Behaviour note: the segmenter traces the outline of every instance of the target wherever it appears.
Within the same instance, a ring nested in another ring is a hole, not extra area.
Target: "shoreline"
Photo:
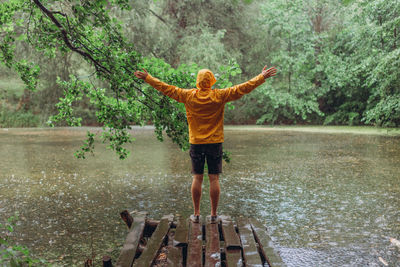
[[[309,125],[305,126],[291,125],[287,126],[251,125],[225,125],[223,130],[228,131],[236,130],[243,131],[256,131],[275,132],[279,131],[286,132],[296,132],[315,133],[338,134],[355,134],[368,135],[391,136],[391,137],[400,136],[400,128],[380,128],[373,126],[331,126]],[[0,128],[0,134],[10,132],[22,130],[26,130],[34,132],[39,132],[44,130],[59,131],[67,130],[69,131],[90,130],[95,131],[102,130],[102,127],[84,126],[79,127],[27,127],[5,128]],[[146,125],[144,126],[132,126],[131,131],[140,131],[153,130],[155,129],[153,125]]]
[[[316,133],[339,134],[356,134],[369,135],[392,136],[400,136],[400,128],[380,128],[373,126],[324,126],[318,125],[308,126],[310,125],[304,126],[293,125],[287,126],[278,126],[256,125],[226,125],[223,129],[228,130],[259,131],[278,131],[299,132]]]

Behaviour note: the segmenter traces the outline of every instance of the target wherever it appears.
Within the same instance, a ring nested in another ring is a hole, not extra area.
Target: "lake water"
[[[298,132],[294,131],[228,127],[225,131],[225,148],[232,153],[230,164],[224,164],[220,180],[222,188],[219,213],[236,217],[241,215],[255,217],[265,224],[283,260],[290,266],[381,266],[380,256],[392,266],[399,266],[400,250],[389,242],[389,237],[400,239],[400,138],[376,135]],[[189,155],[167,140],[163,144],[157,141],[151,128],[135,128],[131,134],[137,139],[129,147],[132,153],[127,160],[122,161],[102,144],[97,145],[94,157],[90,156],[85,160],[74,158],[73,153],[82,144],[88,128],[58,128],[52,129],[0,129],[0,222],[19,211],[19,218],[15,232],[11,237],[14,241],[29,247],[35,256],[45,258],[57,266],[83,265],[84,260],[93,256],[98,260],[104,255],[111,255],[116,260],[128,231],[119,216],[121,209],[148,211],[150,217],[157,219],[166,214],[190,215],[192,211],[190,191],[191,180]],[[208,182],[204,181],[201,211],[203,215],[209,214]],[[102,129],[90,128],[96,133]]]

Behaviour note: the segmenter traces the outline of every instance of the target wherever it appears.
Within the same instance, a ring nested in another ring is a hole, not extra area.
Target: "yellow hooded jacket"
[[[145,81],[157,90],[161,92],[165,95],[185,104],[186,111],[189,128],[189,142],[192,144],[203,144],[220,143],[224,142],[223,122],[224,120],[224,108],[226,103],[240,98],[245,94],[249,93],[258,86],[262,84],[265,80],[264,76],[260,74],[247,82],[224,89],[210,89],[215,84],[216,80],[213,73],[207,69],[203,69],[198,72],[196,85],[197,89],[182,89],[175,86],[164,83],[148,74]]]

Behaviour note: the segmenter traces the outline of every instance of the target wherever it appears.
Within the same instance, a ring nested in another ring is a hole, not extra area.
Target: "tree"
[[[317,121],[324,115],[319,108],[319,100],[326,92],[322,85],[322,76],[320,66],[321,51],[326,42],[326,32],[330,29],[331,19],[331,13],[334,3],[322,0],[296,1],[278,0],[262,5],[262,18],[261,23],[268,34],[269,45],[271,49],[270,57],[273,65],[277,65],[280,70],[280,79],[276,80],[272,89],[261,90],[258,103],[259,107],[262,111],[257,123],[273,123],[280,122],[289,123]]]
[[[400,17],[400,1],[380,1],[364,1],[363,12],[360,19],[365,21],[372,26],[370,30],[370,50],[371,52],[367,58],[371,62],[378,59],[375,64],[371,64],[371,68],[368,76],[366,80],[367,86],[371,88],[371,94],[368,100],[368,105],[363,120],[368,123],[374,123],[381,126],[400,126],[400,49],[399,45]]]
[[[134,70],[146,67],[150,73],[157,73],[158,78],[183,88],[191,87],[195,82],[195,75],[199,67],[195,65],[180,65],[176,70],[160,59],[142,57],[136,50],[134,45],[128,41],[123,33],[121,22],[111,15],[116,9],[128,12],[132,8],[127,0],[99,1],[77,0],[60,1],[50,0],[11,0],[2,2],[0,6],[0,59],[7,67],[15,69],[19,74],[29,90],[36,90],[40,69],[35,63],[22,59],[18,59],[15,54],[15,43],[21,40],[26,42],[47,57],[52,58],[59,54],[64,55],[71,51],[77,54],[91,66],[89,79],[82,80],[72,75],[66,80],[59,79],[58,84],[64,89],[63,96],[57,104],[58,114],[52,117],[49,122],[53,125],[64,120],[69,126],[80,126],[82,118],[76,116],[75,106],[84,98],[88,98],[96,112],[97,121],[102,125],[104,130],[100,137],[111,149],[115,150],[121,159],[125,158],[129,152],[122,146],[132,140],[128,132],[132,124],[142,125],[150,121],[154,123],[156,136],[162,141],[164,132],[183,149],[188,148],[187,124],[183,105],[173,101],[145,85],[133,76]],[[86,152],[93,152],[95,134],[88,132],[88,138],[76,155],[84,158]],[[220,74],[219,86],[226,86],[231,75],[236,75],[238,65],[233,65]]]
[[[328,90],[325,100],[330,109],[324,111],[328,114],[325,123],[342,123],[355,124],[363,122],[380,126],[400,126],[400,93],[399,89],[400,79],[400,51],[398,47],[398,37],[400,5],[399,1],[375,1],[366,0],[357,1],[346,7],[350,14],[355,14],[343,20],[343,26],[334,37],[329,46],[325,49],[323,59],[323,70],[326,76],[324,83]]]

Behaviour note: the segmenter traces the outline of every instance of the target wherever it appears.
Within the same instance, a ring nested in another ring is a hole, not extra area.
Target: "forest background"
[[[264,65],[277,66],[280,74],[226,109],[225,124],[303,124],[344,125],[373,125],[389,127],[400,127],[400,2],[395,0],[361,0],[355,1],[333,0],[286,0],[264,1],[208,0],[178,1],[167,0],[149,1],[127,1],[131,8],[126,10],[110,7],[110,16],[118,19],[127,41],[133,44],[135,50],[153,66],[169,66],[195,74],[199,68],[209,68],[218,75],[228,71],[231,84],[243,82],[258,74]],[[75,53],[71,51],[54,51],[55,57],[44,57],[42,53],[22,40],[15,42],[15,56],[34,62],[40,67],[39,82],[35,92],[25,85],[16,71],[0,65],[0,127],[22,127],[45,126],[50,116],[58,113],[56,104],[63,95],[63,86],[56,80],[68,80],[71,75],[83,80],[91,75],[90,65]],[[90,100],[75,103],[74,111],[76,116],[82,118],[81,125],[102,125]],[[153,76],[164,78],[157,71],[163,69],[153,67],[150,71]],[[1,61],[5,61],[5,54],[0,54]],[[0,41],[4,41],[5,35],[0,35]]]

